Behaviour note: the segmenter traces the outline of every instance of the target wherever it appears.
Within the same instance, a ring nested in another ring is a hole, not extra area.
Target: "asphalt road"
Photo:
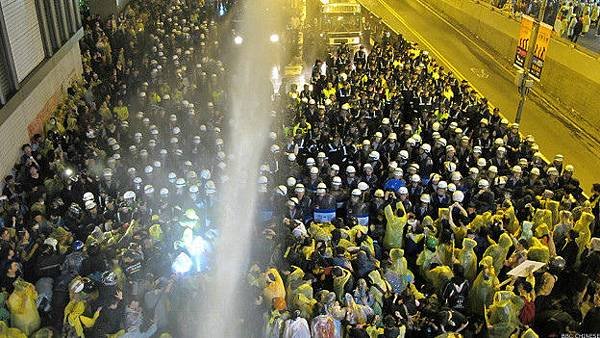
[[[393,30],[408,39],[417,42],[423,50],[428,50],[440,62],[460,78],[466,79],[511,121],[515,118],[519,98],[514,81],[514,69],[504,64],[483,48],[471,37],[465,34],[431,10],[424,0],[359,0],[365,7],[383,20]],[[567,119],[561,112],[561,108],[539,97],[530,96],[526,103],[521,124],[521,133],[534,135],[542,153],[550,160],[556,153],[564,155],[566,164],[573,164],[575,168],[575,176],[580,179],[587,194],[592,184],[600,181],[597,171],[600,166],[600,140],[594,131],[584,129],[583,124]]]

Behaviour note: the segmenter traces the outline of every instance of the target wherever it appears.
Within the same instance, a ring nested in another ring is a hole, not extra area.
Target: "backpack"
[[[467,301],[467,296],[469,289],[469,283],[466,279],[462,284],[457,284],[453,282],[448,283],[444,292],[446,304],[453,309],[459,310],[465,310]]]
[[[519,317],[520,320],[523,325],[530,325],[534,322],[536,310],[534,301],[525,301],[524,305],[520,312]]]

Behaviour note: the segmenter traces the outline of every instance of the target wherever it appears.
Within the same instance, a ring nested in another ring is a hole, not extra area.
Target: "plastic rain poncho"
[[[469,293],[469,305],[472,313],[478,315],[483,315],[484,306],[489,306],[492,302],[496,289],[499,284],[493,265],[493,259],[486,255],[479,264],[483,268],[476,278]]]
[[[593,214],[583,211],[579,219],[575,222],[574,229],[576,231],[580,234],[579,235],[576,240],[576,242],[579,248],[578,252],[578,256],[577,260],[580,261],[580,256],[587,246],[591,239],[591,233],[590,226],[594,221],[595,218]]]
[[[326,315],[320,315],[314,318],[311,323],[311,330],[313,338],[337,338],[336,333],[335,323],[333,317],[325,314]]]
[[[0,337],[5,338],[27,338],[27,335],[17,328],[9,328],[7,324],[3,321],[0,321]]]
[[[356,304],[351,294],[347,294],[343,297],[345,298],[346,310],[348,314],[347,318],[350,323],[354,325],[355,324],[366,324],[367,318],[373,314],[373,310],[367,306]]]
[[[69,327],[69,329],[72,329],[77,337],[84,337],[84,327],[89,328],[93,327],[99,315],[99,311],[96,311],[92,317],[84,316],[85,308],[86,306],[84,301],[78,300],[71,300],[67,305],[64,311],[64,325]]]
[[[505,229],[511,234],[515,235],[518,233],[519,229],[519,222],[516,216],[514,207],[510,201],[506,201],[507,207],[505,207],[504,212],[504,217],[506,220],[504,224]]]
[[[487,211],[487,212],[475,216],[475,217],[468,226],[471,229],[476,232],[479,231],[480,228],[488,226],[492,215],[491,212]]]
[[[383,242],[384,246],[387,250],[394,248],[403,248],[403,236],[404,228],[408,220],[408,215],[406,214],[404,206],[402,202],[397,202],[396,205],[395,210],[392,210],[392,206],[388,205],[384,208],[384,212],[387,223],[386,224],[386,229]],[[401,210],[403,215],[400,217],[396,215],[397,210]]]
[[[286,300],[286,291],[284,283],[277,269],[273,268],[269,268],[265,274],[266,280],[266,284],[263,290],[263,295],[265,303],[269,306],[273,305],[273,299],[278,298],[282,300]]]
[[[345,317],[345,311],[339,304],[336,300],[336,294],[333,292],[329,292],[324,298],[324,304],[325,310],[327,315],[329,315],[333,318],[335,327],[335,331],[334,338],[342,338],[342,321]]]
[[[513,243],[511,238],[507,233],[502,233],[499,239],[499,243],[494,243],[487,248],[482,256],[490,256],[493,260],[493,264],[495,271],[500,271],[502,268],[506,259],[509,250]]]
[[[8,299],[7,304],[11,314],[11,323],[12,327],[20,329],[24,334],[29,335],[39,329],[41,322],[39,314],[36,306],[37,294],[35,288],[32,284],[19,279],[14,282],[15,289]]]
[[[313,296],[313,288],[307,281],[297,287],[293,292],[293,299],[292,308],[300,310],[303,317],[310,318],[313,316],[314,307],[317,302]]]
[[[451,268],[445,265],[440,265],[432,269],[427,273],[427,277],[435,289],[439,292],[443,291],[443,289],[448,282],[453,278],[453,273]]]
[[[524,239],[528,241],[533,237],[533,223],[528,221],[524,221],[522,225],[522,229],[521,234],[519,239]]]
[[[408,284],[414,281],[414,274],[408,269],[406,257],[405,259],[404,254],[404,250],[395,248],[390,250],[390,257],[391,263],[385,270],[384,276],[387,281],[390,285],[394,293],[401,294],[404,290]]]
[[[497,291],[494,296],[494,302],[488,308],[486,314],[486,321],[489,328],[488,331],[488,337],[499,337],[497,338],[509,337],[512,332],[519,327],[520,321],[518,316],[523,306],[523,300],[511,291]]]
[[[537,209],[532,220],[532,221],[534,225],[534,230],[539,226],[543,224],[553,224],[553,218],[552,213],[550,210],[544,209]]]
[[[351,277],[352,275],[350,271],[346,269],[342,268],[341,267],[342,272],[342,276],[334,276],[333,279],[333,283],[334,291],[339,301],[342,302],[344,301],[344,289],[346,284]]]
[[[477,274],[477,257],[474,249],[478,243],[474,240],[469,238],[464,238],[462,244],[462,248],[458,252],[457,256],[459,263],[463,268],[464,272],[464,277],[472,283],[475,278]]]
[[[548,263],[550,258],[549,248],[543,244],[538,238],[532,237],[529,242],[529,247],[527,251],[527,259],[539,262]]]
[[[285,324],[287,317],[285,313],[283,314],[276,310],[272,310],[270,314],[268,319],[267,324],[265,335],[266,338],[280,338],[283,332]]]
[[[282,338],[311,338],[310,328],[308,323],[305,318],[299,317],[295,318],[297,319],[288,319],[285,323],[285,327],[284,332]]]
[[[303,270],[296,266],[292,266],[293,271],[287,276],[286,295],[286,300],[289,305],[293,302],[293,295],[296,288],[303,283],[304,283],[303,279],[305,274]]]

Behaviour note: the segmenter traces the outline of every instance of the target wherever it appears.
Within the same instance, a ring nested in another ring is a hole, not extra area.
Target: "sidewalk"
[[[592,27],[588,33],[584,36],[581,36],[576,44],[579,50],[586,52],[595,57],[599,57],[600,51],[600,36],[595,35],[597,31],[597,27]],[[520,22],[520,14],[514,15],[509,7],[510,1],[501,9],[498,8],[490,3],[492,0],[470,0],[474,3],[494,10],[509,18],[510,18],[517,22]],[[568,38],[560,37],[554,34],[552,37],[555,40],[561,42],[565,44],[572,45],[572,43]]]
[[[582,46],[596,53],[600,53],[600,36],[596,36],[597,29],[598,28],[594,27],[584,36],[579,37],[577,44]]]

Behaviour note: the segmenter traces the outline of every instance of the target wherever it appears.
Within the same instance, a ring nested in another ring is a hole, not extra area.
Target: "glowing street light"
[[[243,38],[240,36],[236,36],[234,39],[234,43],[237,45],[241,45],[243,42]]]
[[[270,36],[270,40],[272,43],[276,43],[280,41],[280,36],[277,34],[273,34]]]

